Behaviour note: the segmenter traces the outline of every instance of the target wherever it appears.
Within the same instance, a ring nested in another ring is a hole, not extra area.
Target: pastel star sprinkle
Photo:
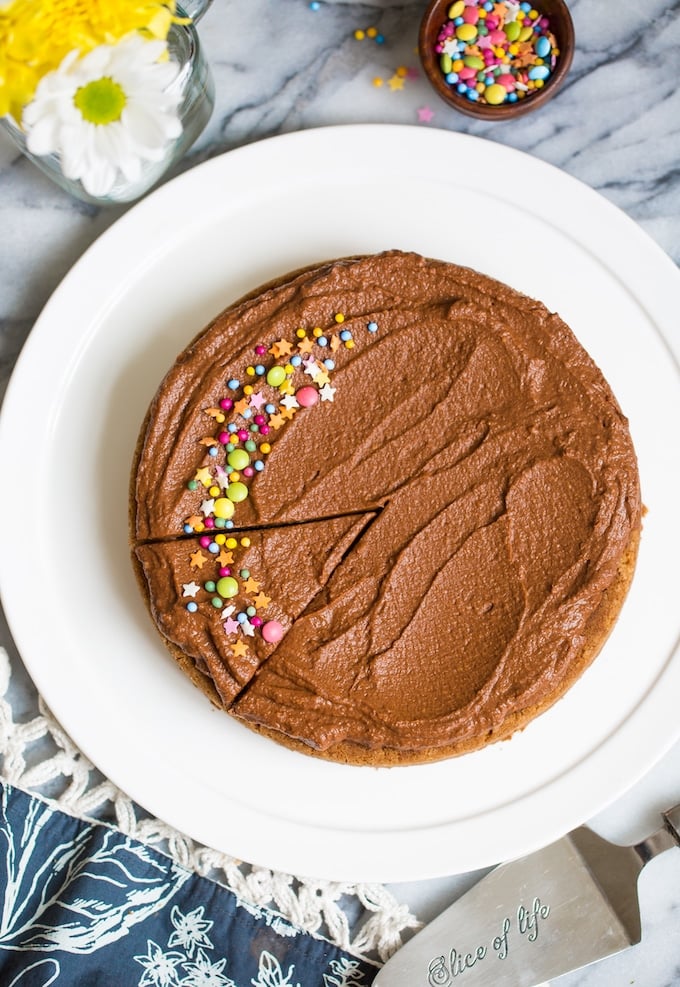
[[[207,467],[202,467],[197,470],[193,478],[206,487],[211,485],[212,481],[212,477],[210,471]]]
[[[271,601],[271,599],[263,593],[259,593],[258,595],[254,597],[253,602],[254,606],[258,609],[263,609],[267,607]]]
[[[236,634],[240,628],[240,624],[235,620],[231,617],[229,617],[224,621],[223,626],[225,633],[230,634]]]
[[[262,392],[255,392],[250,395],[249,406],[255,409],[259,411],[266,402],[266,398]]]
[[[272,345],[269,351],[271,353],[278,359],[282,356],[286,356],[292,353],[293,347],[291,343],[284,339],[280,339]]]
[[[418,118],[420,122],[429,123],[434,118],[434,112],[429,106],[425,106],[418,109]]]
[[[244,657],[249,654],[249,650],[247,646],[243,641],[237,640],[231,647],[232,653],[237,657]]]
[[[200,586],[194,582],[192,582],[187,584],[183,584],[183,597],[185,598],[189,597],[192,598],[196,596],[200,589]]]
[[[333,402],[336,389],[329,384],[325,384],[320,390],[319,395],[321,400],[324,401]]]
[[[261,583],[258,582],[250,576],[243,582],[243,590],[247,593],[256,593],[259,589]]]
[[[201,569],[207,560],[206,556],[199,550],[198,550],[190,555],[190,564],[193,569],[195,567]]]

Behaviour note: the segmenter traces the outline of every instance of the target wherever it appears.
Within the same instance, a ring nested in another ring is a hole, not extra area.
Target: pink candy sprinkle
[[[225,398],[220,400],[219,405],[221,409],[226,410],[231,410],[233,407],[233,402],[230,398]]]
[[[206,528],[213,528],[214,526],[214,519],[211,517],[207,517],[204,522]]]
[[[267,347],[262,344],[258,344],[255,348],[255,353],[258,355],[263,355],[267,352],[266,348]]]
[[[224,567],[220,567],[219,572],[220,576],[223,577],[229,576],[231,575],[231,571],[230,567],[226,566],[222,566]]]
[[[317,389],[311,386],[304,386],[296,392],[295,396],[300,406],[305,407],[310,407],[319,402],[319,395]]]
[[[247,430],[242,429],[237,432],[237,436],[240,441],[244,441],[245,442],[248,438],[249,434]]]
[[[258,616],[254,616],[250,618],[250,622],[254,627],[258,627],[262,626],[263,622],[262,618]]]
[[[229,442],[229,433],[225,432],[221,432],[218,437],[219,442],[225,445]]]
[[[265,435],[269,434],[270,430],[270,427],[266,424],[264,424],[260,426],[260,434]]]
[[[284,629],[281,623],[276,620],[271,620],[264,624],[261,631],[263,639],[268,643],[276,643],[281,640],[284,634]]]
[[[259,414],[254,417],[254,423],[261,426],[262,425],[266,423],[266,419],[264,415]]]
[[[211,544],[212,538],[206,536],[202,536],[199,540],[200,547],[207,548]]]
[[[246,466],[242,471],[242,474],[247,477],[251,478],[254,474],[254,468],[250,466]]]

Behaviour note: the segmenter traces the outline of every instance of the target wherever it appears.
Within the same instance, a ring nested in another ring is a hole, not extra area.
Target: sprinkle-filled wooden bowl
[[[463,113],[485,120],[507,120],[541,107],[557,92],[569,70],[574,52],[574,30],[570,12],[564,0],[536,0],[536,6],[503,0],[494,3],[468,2],[449,0],[431,0],[421,21],[418,46],[420,59],[427,78],[439,96],[449,105]],[[490,86],[470,76],[471,71],[486,73],[488,66],[486,59],[492,58],[495,48],[508,50],[511,45],[525,47],[517,54],[513,54],[510,61],[513,71],[502,71]],[[493,42],[510,22],[494,27],[495,21],[500,21],[499,8],[506,8],[513,15],[518,7],[522,8],[514,18],[523,34],[528,35],[529,25],[547,19],[548,27],[525,37]],[[546,67],[550,73],[536,85],[536,79],[529,80],[535,88],[523,89],[528,83],[519,79],[519,72],[526,74],[533,69],[535,75],[545,74]],[[538,38],[554,36],[557,55],[552,51],[542,57],[534,51],[538,42],[539,52],[546,44]],[[448,71],[447,53],[453,66],[465,62],[462,70],[469,79],[455,78],[461,69]],[[477,98],[471,98],[457,89],[463,84],[476,86]],[[450,51],[457,43],[466,47],[460,52]],[[445,43],[450,52],[437,51]],[[517,60],[530,62],[517,68]],[[514,90],[510,79],[511,75],[516,75]],[[480,28],[488,30],[482,35]],[[504,98],[501,89],[508,93]],[[487,27],[487,17],[492,28]],[[476,11],[479,20],[474,21]],[[490,102],[502,98],[502,102]]]

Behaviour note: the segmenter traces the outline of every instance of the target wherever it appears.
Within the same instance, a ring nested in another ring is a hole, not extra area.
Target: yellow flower
[[[175,14],[175,0],[13,0],[0,8],[0,116],[10,113],[20,122],[23,107],[30,102],[40,79],[48,72],[56,69],[67,54],[77,49],[82,55],[102,44],[114,44],[131,32],[138,32],[147,37],[165,40],[171,25],[180,20]]]

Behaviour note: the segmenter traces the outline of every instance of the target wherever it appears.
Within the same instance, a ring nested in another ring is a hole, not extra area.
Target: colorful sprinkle
[[[272,620],[262,624],[261,632],[263,639],[268,643],[277,643],[284,637],[284,627],[278,620]]]
[[[215,517],[221,519],[226,520],[232,517],[235,511],[233,498],[225,497],[227,498],[222,497],[215,500],[213,510]]]
[[[545,84],[554,70],[560,52],[548,18],[543,16],[529,4],[503,0],[490,4],[476,0],[466,0],[462,13],[452,14],[458,7],[458,3],[451,4],[447,19],[441,26],[434,49],[445,81],[461,95],[470,100],[497,106],[527,98]]]
[[[232,598],[238,594],[239,588],[237,580],[231,576],[227,576],[220,578],[215,587],[220,596],[224,599],[228,599]]]
[[[319,399],[319,392],[314,386],[305,386],[296,391],[295,398],[301,407],[310,407],[318,403]]]
[[[248,487],[243,483],[239,481],[232,483],[230,483],[226,490],[227,498],[234,503],[239,503],[246,499],[249,495]]]
[[[236,470],[241,470],[250,464],[250,458],[248,452],[244,449],[233,449],[227,456],[227,463]]]
[[[284,382],[286,375],[285,370],[281,365],[276,365],[267,372],[266,379],[268,384],[273,387],[278,387]]]

